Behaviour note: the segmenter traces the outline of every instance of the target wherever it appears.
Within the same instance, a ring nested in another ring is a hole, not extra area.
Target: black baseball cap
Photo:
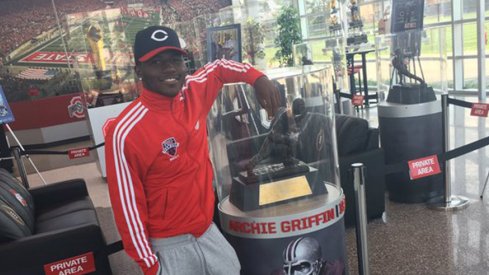
[[[150,59],[159,53],[169,50],[173,50],[179,52],[184,55],[187,55],[187,52],[181,48],[180,42],[177,33],[172,29],[167,27],[161,26],[151,26],[139,31],[136,35],[134,45],[134,55],[136,62],[144,62]]]

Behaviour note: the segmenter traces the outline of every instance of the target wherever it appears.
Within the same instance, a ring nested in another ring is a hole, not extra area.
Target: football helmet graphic
[[[317,240],[313,238],[309,237],[301,237],[289,243],[285,250],[283,254],[284,262],[284,268],[285,274],[290,275],[319,275],[322,269],[323,264],[321,248]]]

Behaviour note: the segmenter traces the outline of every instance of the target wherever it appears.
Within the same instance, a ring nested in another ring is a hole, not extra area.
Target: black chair
[[[87,265],[73,265],[73,260],[82,257],[84,261],[93,262],[92,274],[111,274],[110,265],[105,251],[106,243],[100,227],[96,212],[83,179],[69,180],[27,190],[12,175],[0,168],[0,274],[46,274],[45,269],[53,268],[48,264],[61,263],[65,260],[65,264],[57,267],[62,268],[86,268]],[[62,270],[57,269],[57,274]]]
[[[356,117],[344,115],[336,115],[336,129],[338,144],[338,151],[340,171],[341,185],[346,198],[345,223],[347,227],[355,224],[355,204],[353,180],[351,174],[351,164],[356,163],[362,163],[366,166],[365,182],[365,186],[367,210],[367,219],[373,219],[381,217],[385,210],[385,166],[384,153],[383,149],[379,147],[379,130],[376,128],[370,128],[367,120]]]

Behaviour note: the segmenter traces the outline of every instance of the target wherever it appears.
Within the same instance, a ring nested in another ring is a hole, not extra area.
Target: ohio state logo
[[[177,158],[178,156],[177,149],[179,145],[179,144],[174,137],[170,137],[162,142],[162,152],[170,156],[170,160],[173,160]]]
[[[85,118],[85,114],[82,101],[81,96],[76,96],[72,98],[71,97],[70,104],[68,107],[68,111],[70,118],[76,117],[77,118]]]
[[[27,206],[27,203],[25,199],[17,192],[14,189],[10,189],[9,192],[13,195],[14,195],[17,200],[25,207]]]

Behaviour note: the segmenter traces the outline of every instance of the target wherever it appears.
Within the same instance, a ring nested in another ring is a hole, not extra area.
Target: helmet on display
[[[318,275],[321,269],[323,264],[322,258],[321,248],[317,240],[313,238],[309,237],[301,237],[289,243],[285,250],[283,254],[284,262],[284,270],[287,275]]]

